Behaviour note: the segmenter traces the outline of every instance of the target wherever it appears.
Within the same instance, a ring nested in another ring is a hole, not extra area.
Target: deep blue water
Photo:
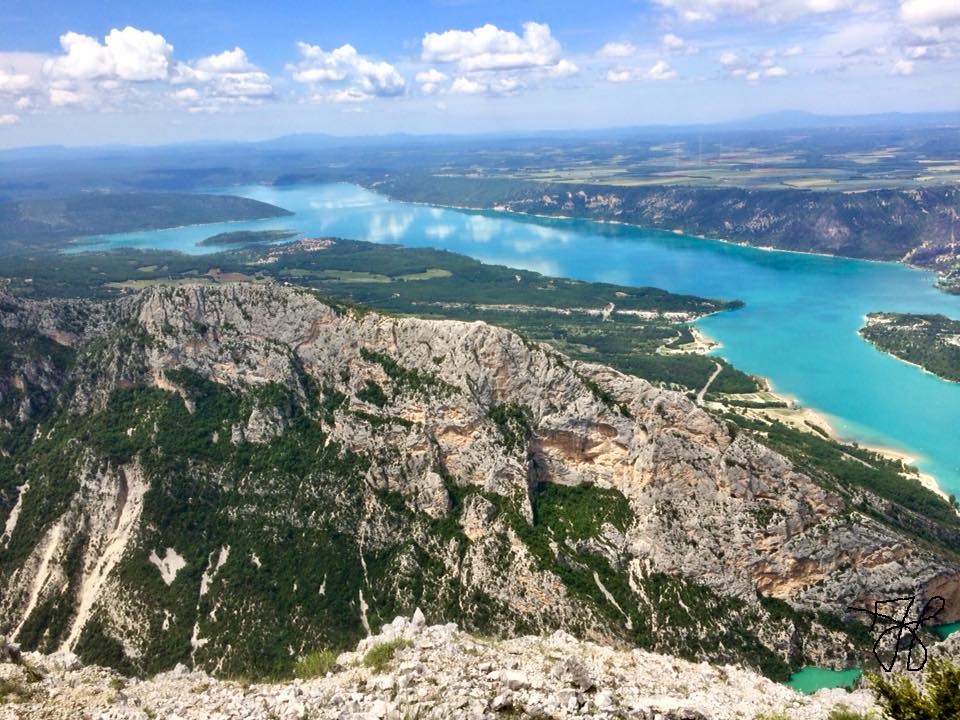
[[[129,246],[171,249],[194,253],[217,249],[196,247],[196,242],[219,232],[243,229],[293,229],[311,236],[325,235],[406,245],[445,248],[485,260],[562,276],[640,286],[652,285],[676,292],[746,301],[746,308],[703,319],[697,325],[724,346],[718,352],[744,371],[769,377],[777,390],[829,415],[834,428],[846,439],[896,448],[915,456],[920,469],[932,473],[946,490],[960,495],[960,384],[946,382],[875,350],[856,334],[867,312],[883,310],[946,314],[960,320],[960,298],[936,291],[934,274],[896,265],[763,250],[632,227],[579,220],[529,218],[505,214],[450,210],[390,201],[375,193],[344,183],[281,188],[250,186],[224,190],[278,205],[297,213],[293,217],[104,236],[92,248]]]

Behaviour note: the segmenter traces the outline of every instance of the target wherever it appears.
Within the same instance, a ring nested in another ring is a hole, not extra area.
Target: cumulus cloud
[[[574,63],[566,59],[562,59],[555,65],[547,68],[546,72],[550,77],[559,78],[569,77],[579,73],[579,67]]]
[[[729,51],[722,53],[719,59],[722,69],[729,77],[745,79],[749,82],[756,82],[762,79],[782,78],[789,76],[789,71],[777,62],[778,52],[772,48],[758,53],[751,53],[748,58],[743,58],[735,52]],[[783,55],[796,56],[795,52],[784,52]]]
[[[903,0],[900,5],[900,15],[905,22],[915,25],[946,25],[954,23],[960,23],[960,3],[955,0]]]
[[[899,76],[911,76],[914,72],[914,64],[912,61],[900,58],[894,63],[890,70],[891,74]]]
[[[326,98],[335,103],[342,104],[362,103],[370,99],[369,95],[355,88],[348,88],[334,91]]]
[[[663,51],[668,53],[693,55],[699,53],[699,48],[692,45],[674,33],[666,33],[661,40]]]
[[[53,87],[48,90],[48,97],[50,104],[54,107],[65,107],[82,104],[88,99],[79,92],[67,89]]]
[[[346,44],[332,51],[327,52],[317,45],[312,45],[301,41],[296,44],[301,57],[300,62],[293,67],[293,77],[296,82],[311,84],[336,82],[346,79],[347,71],[355,62],[359,55],[352,45]]]
[[[522,35],[487,24],[468,31],[460,30],[426,33],[422,38],[421,58],[424,62],[456,66],[456,77],[444,91],[452,94],[481,94],[500,95],[514,93],[544,81],[566,78],[579,73],[579,67],[571,60],[561,57],[561,44],[553,37],[549,25],[533,22],[524,23]],[[426,81],[421,83],[425,92],[438,92],[440,88],[437,82]]]
[[[491,75],[483,77],[473,76],[459,76],[454,80],[449,89],[449,94],[474,95],[478,94],[503,95],[515,93],[523,88],[523,83],[515,76]]]
[[[172,97],[179,102],[191,103],[195,103],[201,99],[201,96],[198,90],[194,88],[189,87],[187,88],[183,88],[172,93]]]
[[[613,83],[620,83],[629,82],[634,79],[633,71],[626,69],[612,69],[607,72],[606,77],[607,81]]]
[[[637,53],[637,47],[631,43],[627,42],[608,42],[601,47],[597,54],[598,57],[605,59],[617,59],[631,57]]]
[[[464,94],[469,95],[482,93],[486,91],[486,85],[478,81],[465,77],[457,77],[453,82],[450,88],[451,94]]]
[[[646,73],[646,78],[653,80],[667,80],[675,78],[677,74],[670,66],[667,62],[661,59],[656,62]]]
[[[45,74],[51,78],[61,80],[82,80],[113,79],[131,82],[138,82],[167,79],[169,72],[173,48],[162,35],[128,26],[122,30],[112,29],[102,44],[95,38],[74,32],[68,32],[60,36],[60,43],[64,53],[46,61],[43,67]]]
[[[16,109],[21,110],[25,110],[30,108],[34,106],[34,102],[31,97],[25,96],[18,98],[14,105]]]
[[[18,115],[12,114],[0,114],[0,125],[11,125],[19,123],[20,119]]]
[[[605,77],[608,82],[613,83],[624,83],[642,80],[660,81],[673,79],[677,77],[676,71],[663,59],[659,59],[652,66],[645,70],[634,68],[613,68],[608,70]]]
[[[807,15],[825,14],[843,10],[864,8],[863,0],[655,0],[656,4],[675,11],[677,15],[687,22],[699,22],[712,21],[725,14],[743,14],[755,16],[770,22],[777,22]],[[941,0],[946,3],[951,0]]]
[[[720,64],[725,67],[729,67],[737,65],[739,61],[739,56],[733,52],[728,51],[721,54],[720,59]]]
[[[127,106],[156,107],[160,103],[173,101],[188,108],[192,112],[214,112],[229,105],[258,104],[275,95],[270,76],[251,61],[240,47],[187,62],[174,60],[174,47],[160,34],[128,26],[122,29],[112,29],[101,42],[93,37],[69,31],[60,36],[62,53],[44,60],[42,67],[47,102],[54,107],[66,107],[83,104],[92,107],[120,107]],[[173,92],[168,91],[170,85],[183,87]]]
[[[219,74],[239,73],[256,71],[257,69],[249,60],[244,50],[238,46],[231,50],[224,51],[219,54],[205,57],[195,62],[194,71],[208,73],[212,75]]]
[[[287,68],[296,82],[317,86],[346,82],[347,87],[339,87],[327,97],[334,102],[343,103],[361,102],[377,97],[389,97],[402,95],[406,87],[406,81],[393,65],[387,62],[373,60],[361,54],[351,45],[347,44],[328,52],[319,46],[299,41],[298,48],[301,60]],[[315,98],[325,97],[320,93]]]
[[[172,95],[177,101],[188,104],[197,103],[197,111],[211,112],[228,105],[260,103],[273,96],[274,92],[270,76],[251,62],[242,48],[237,47],[217,54],[203,57],[188,63],[177,63],[171,80],[172,84],[188,86]]]
[[[7,94],[20,93],[33,87],[33,79],[28,75],[15,72],[7,72],[0,69],[0,94]]]
[[[433,94],[440,91],[443,84],[450,78],[446,74],[432,67],[431,69],[417,73],[415,79],[420,85],[423,92],[427,94]]]
[[[470,31],[451,30],[441,33],[427,33],[422,40],[422,59],[427,62],[457,63],[459,71],[467,73],[478,71],[527,69],[532,68],[546,68],[557,64],[561,50],[560,43],[554,38],[548,25],[534,22],[524,23],[522,37],[511,31],[503,30],[490,23]]]
[[[361,57],[355,67],[360,76],[361,87],[369,94],[382,97],[399,95],[403,93],[405,88],[405,80],[392,64],[385,62],[373,62]]]

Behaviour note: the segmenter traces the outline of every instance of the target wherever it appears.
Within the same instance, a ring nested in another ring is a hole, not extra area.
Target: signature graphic
[[[905,597],[875,601],[873,610],[866,608],[848,607],[848,610],[868,613],[874,617],[870,627],[871,633],[877,626],[878,622],[889,625],[879,634],[873,649],[874,654],[882,668],[891,673],[899,653],[903,650],[907,652],[906,669],[910,671],[920,671],[927,661],[927,651],[918,634],[923,623],[934,619],[945,608],[945,599],[940,596],[934,596],[927,601],[915,620],[907,621],[917,596]],[[894,616],[897,604],[907,603],[900,619]],[[886,648],[889,654],[889,662],[885,662],[881,653]],[[880,611],[889,609],[889,613]]]

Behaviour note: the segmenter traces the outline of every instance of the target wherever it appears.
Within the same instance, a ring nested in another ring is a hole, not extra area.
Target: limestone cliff
[[[598,365],[576,362],[489,324],[396,318],[335,307],[304,291],[267,285],[159,287],[106,304],[3,302],[0,321],[7,333],[41,337],[70,348],[59,373],[40,373],[47,390],[31,414],[9,421],[13,435],[0,475],[0,517],[6,528],[0,548],[0,632],[12,633],[26,648],[74,650],[87,659],[131,671],[157,671],[186,661],[214,672],[282,671],[312,648],[349,646],[393,617],[423,606],[431,621],[454,620],[470,630],[501,634],[566,630],[586,639],[676,653],[692,658],[743,663],[778,677],[804,662],[848,664],[870,649],[857,625],[841,621],[846,606],[901,594],[944,595],[950,620],[960,611],[960,564],[940,545],[916,542],[795,469],[790,462],[676,394]],[[45,358],[46,346],[8,362],[6,374]]]

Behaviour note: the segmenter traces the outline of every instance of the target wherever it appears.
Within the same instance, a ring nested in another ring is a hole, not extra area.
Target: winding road
[[[715,370],[709,378],[703,387],[699,392],[696,399],[696,403],[701,406],[703,405],[705,395],[709,388],[716,378],[722,371],[723,367],[720,363],[715,363]]]

